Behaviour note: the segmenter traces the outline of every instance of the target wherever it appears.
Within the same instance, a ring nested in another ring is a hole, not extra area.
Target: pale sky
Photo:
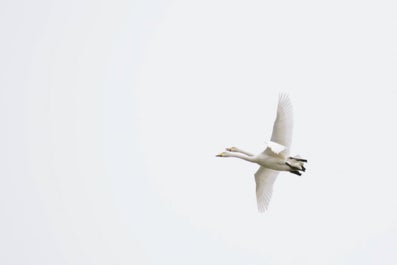
[[[264,265],[357,264],[397,264],[397,176],[394,170],[397,128],[394,116],[397,111],[397,21],[395,1],[155,1],[0,1],[0,123],[0,264],[105,264],[260,264]],[[307,171],[302,177],[282,172],[276,181],[269,209],[265,214],[258,214],[256,206],[254,174],[258,166],[243,161],[215,158],[216,154],[233,145],[252,152],[261,152],[270,136],[276,112],[278,93],[288,91],[294,108],[294,128],[292,152],[308,159]]]

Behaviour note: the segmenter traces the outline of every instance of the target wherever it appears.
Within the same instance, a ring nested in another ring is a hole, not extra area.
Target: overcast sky
[[[0,1],[0,264],[8,264],[257,264],[307,265],[314,264],[397,264],[397,177],[395,169],[397,94],[397,22],[395,1],[156,1],[6,1]],[[302,177],[282,172],[276,181],[269,209],[265,214],[258,214],[256,206],[254,174],[258,167],[240,160],[215,158],[216,154],[233,145],[252,152],[261,152],[270,137],[280,91],[289,93],[294,108],[294,128],[292,152],[308,159],[307,171]]]

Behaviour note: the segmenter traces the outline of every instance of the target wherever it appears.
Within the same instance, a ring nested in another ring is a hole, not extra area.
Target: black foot
[[[289,157],[289,159],[293,159],[300,162],[306,162],[304,163],[309,162],[305,159],[292,157],[291,157]]]
[[[302,171],[305,172],[306,170],[306,169],[303,165],[302,167]]]
[[[295,171],[296,170],[302,170],[300,168],[292,166],[289,162],[285,162],[285,164],[289,166],[289,167]]]
[[[302,174],[298,171],[288,171],[291,173],[301,176]]]

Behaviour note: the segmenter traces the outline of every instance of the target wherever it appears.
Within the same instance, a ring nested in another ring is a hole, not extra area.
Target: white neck
[[[248,156],[254,156],[254,155],[246,151],[242,150],[238,148],[234,148],[234,152],[238,152],[244,154]]]
[[[242,159],[250,162],[257,163],[257,162],[254,156],[249,156],[244,154],[228,152],[224,152],[226,158],[227,157],[233,157]]]

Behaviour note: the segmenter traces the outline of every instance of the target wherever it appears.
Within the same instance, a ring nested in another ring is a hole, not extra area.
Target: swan
[[[276,118],[273,125],[271,140],[266,143],[267,145],[266,149],[262,152],[256,155],[250,153],[235,147],[229,147],[223,152],[217,155],[217,157],[234,157],[258,164],[260,166],[254,175],[255,176],[257,205],[259,212],[265,212],[268,208],[272,193],[273,185],[280,171],[286,171],[300,176],[302,172],[306,172],[305,163],[308,161],[298,156],[289,156],[290,148],[292,139],[293,121],[292,104],[287,94],[281,93],[279,98]]]

